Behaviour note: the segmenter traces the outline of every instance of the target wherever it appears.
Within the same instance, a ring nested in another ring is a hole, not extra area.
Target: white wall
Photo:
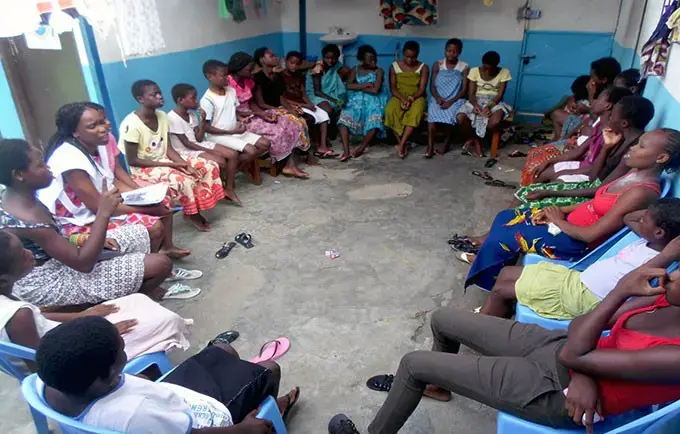
[[[260,20],[256,19],[251,7],[246,10],[248,19],[241,23],[235,23],[232,19],[226,20],[219,18],[216,0],[156,0],[161,26],[161,31],[165,40],[166,46],[158,55],[189,50],[231,41],[266,34],[281,32],[281,16],[282,6],[270,1],[267,2],[268,14]],[[101,61],[105,63],[120,61],[121,57],[114,35],[111,31],[106,38],[102,38],[97,35],[97,44]]]
[[[628,48],[633,48],[636,46],[641,20],[643,16],[644,8],[641,7],[643,2],[640,0],[622,0],[621,11],[619,19],[619,25],[615,37],[616,41],[621,47]]]
[[[446,0],[440,2],[439,13],[439,24],[435,26],[407,26],[397,31],[384,30],[383,21],[379,14],[378,2],[365,0],[307,0],[307,29],[309,33],[327,33],[330,27],[339,26],[346,30],[360,34],[412,36],[440,38],[458,37],[464,39],[509,40],[521,40],[524,23],[517,20],[517,10],[526,3],[522,0],[496,0],[492,6],[486,8],[480,0]],[[562,30],[604,32],[614,32],[618,13],[619,0],[532,0],[533,8],[542,10],[544,17],[531,23],[530,28],[534,30]],[[282,14],[282,27],[284,31],[296,32],[298,28],[298,11],[296,6],[288,4]]]

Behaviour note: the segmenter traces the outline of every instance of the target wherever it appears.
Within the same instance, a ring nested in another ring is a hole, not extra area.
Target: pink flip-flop
[[[267,342],[262,346],[258,356],[255,357],[249,362],[254,363],[259,363],[265,361],[272,361],[276,360],[286,354],[289,350],[291,345],[289,340],[285,337],[281,337],[274,340]]]

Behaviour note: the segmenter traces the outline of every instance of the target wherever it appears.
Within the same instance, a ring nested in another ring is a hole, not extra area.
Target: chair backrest
[[[17,358],[18,359],[33,361],[35,360],[35,350],[12,343],[4,341],[0,341],[0,369],[6,373],[21,381],[26,377],[26,372],[14,363]]]
[[[37,374],[33,374],[23,379],[21,388],[24,398],[30,407],[48,418],[53,420],[59,425],[60,429],[63,434],[124,434],[117,432],[95,428],[82,423],[60,413],[52,409],[45,401],[41,393],[38,389],[38,378]]]

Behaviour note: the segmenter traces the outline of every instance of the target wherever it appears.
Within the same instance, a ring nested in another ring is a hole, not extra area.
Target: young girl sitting
[[[425,97],[429,71],[428,66],[418,60],[420,45],[414,41],[408,41],[404,44],[402,61],[396,61],[392,63],[389,74],[391,97],[385,109],[385,126],[393,131],[398,140],[397,151],[400,158],[405,158],[408,152],[408,140],[414,131],[419,125],[426,111],[426,102]]]
[[[480,158],[484,156],[480,139],[485,137],[488,130],[493,130],[499,127],[502,120],[508,117],[512,109],[509,105],[502,101],[507,87],[507,82],[512,79],[509,69],[499,67],[500,61],[500,55],[494,51],[488,51],[482,58],[483,66],[471,68],[468,78],[470,80],[469,99],[462,107],[457,116],[458,123],[462,126],[467,138],[463,147],[465,155],[474,155]],[[471,154],[471,147],[475,148]]]
[[[458,58],[463,48],[463,42],[459,39],[455,38],[447,41],[445,48],[445,58],[434,63],[432,67],[432,77],[430,83],[431,96],[428,105],[428,146],[425,154],[425,158],[431,158],[435,151],[439,155],[445,154],[448,150],[452,128],[456,123],[456,115],[464,103],[468,87],[468,64]],[[434,151],[434,142],[437,124],[447,125],[447,132],[443,148],[440,150]]]
[[[569,137],[580,124],[586,119],[590,109],[591,103],[589,99],[587,85],[590,79],[588,75],[583,75],[576,78],[571,86],[572,96],[566,105],[561,109],[555,110],[551,115],[551,119],[553,123],[555,132],[555,137],[560,139]]]
[[[350,157],[357,158],[363,153],[377,135],[384,134],[383,115],[385,109],[386,99],[382,91],[382,86],[385,72],[377,66],[377,52],[369,45],[362,45],[358,50],[358,60],[362,63],[351,70],[347,85],[349,92],[348,100],[340,115],[338,122],[338,128],[343,145],[344,152],[339,161],[347,161]],[[364,136],[361,145],[350,154],[349,146],[350,134]]]

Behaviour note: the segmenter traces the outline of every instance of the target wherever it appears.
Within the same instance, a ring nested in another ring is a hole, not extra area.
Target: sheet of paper
[[[168,185],[164,183],[150,185],[142,188],[127,192],[121,194],[124,204],[132,206],[143,206],[159,204],[163,201],[167,193]]]

